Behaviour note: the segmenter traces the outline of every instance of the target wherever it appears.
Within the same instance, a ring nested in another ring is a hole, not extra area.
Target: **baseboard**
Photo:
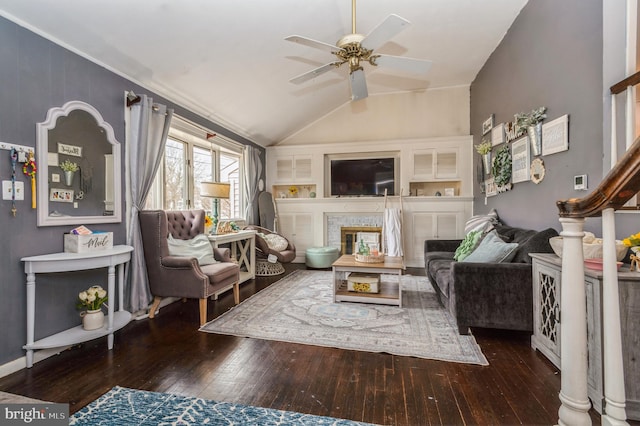
[[[0,366],[0,378],[21,370],[26,368],[26,355],[19,358],[4,364]],[[34,364],[47,358],[57,355],[63,351],[71,347],[72,346],[66,346],[55,348],[45,349],[34,351],[34,358],[33,360]]]
[[[9,375],[22,369],[26,368],[26,356],[23,356],[0,366],[0,378]],[[34,358],[33,360],[34,364],[45,359],[58,354],[72,346],[67,346],[65,347],[61,347],[38,350],[34,351]],[[134,313],[131,317],[135,320],[139,320],[148,318],[148,309],[144,309]],[[163,298],[158,308],[164,307],[172,303],[181,300],[181,298],[171,297]]]

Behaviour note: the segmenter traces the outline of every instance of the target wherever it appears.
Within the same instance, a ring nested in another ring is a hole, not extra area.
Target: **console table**
[[[240,230],[240,231],[224,234],[209,234],[208,238],[213,247],[218,248],[221,244],[230,243],[231,254],[232,258],[236,259],[240,268],[240,273],[239,284],[255,278],[255,267],[256,263],[255,254],[255,240],[256,230]],[[218,291],[215,296],[216,297],[227,290],[229,288]]]
[[[26,368],[31,368],[33,364],[33,351],[39,349],[61,347],[83,342],[108,335],[108,350],[113,348],[113,333],[126,325],[131,320],[131,314],[124,310],[124,265],[130,260],[133,247],[126,245],[118,245],[110,249],[84,253],[56,253],[21,258],[25,265],[27,300],[27,342],[23,347],[26,351]],[[35,328],[35,315],[36,273],[66,272],[101,268],[108,267],[108,285],[107,290],[109,299],[106,326],[96,330],[85,331],[81,325],[38,340],[34,342]],[[115,276],[116,266],[118,270],[118,311],[114,313]]]
[[[531,340],[531,346],[541,352],[559,369],[560,365],[561,299],[562,260],[554,254],[531,253],[533,277],[534,330]],[[640,272],[629,271],[629,265],[623,265],[618,274],[624,375],[625,375],[626,413],[629,419],[640,420],[640,366],[636,360],[640,357],[640,341],[637,337],[640,323]],[[587,381],[589,398],[597,412],[602,413],[604,385],[602,310],[603,272],[584,267],[584,279],[587,302],[587,314],[588,376]]]

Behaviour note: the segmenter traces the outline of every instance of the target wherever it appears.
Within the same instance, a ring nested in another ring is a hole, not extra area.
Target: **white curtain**
[[[132,312],[147,308],[152,299],[149,289],[141,235],[138,219],[138,212],[143,208],[161,161],[174,109],[168,109],[165,105],[154,104],[152,99],[143,94],[140,101],[131,106],[127,129],[126,155],[125,159],[127,174],[126,184],[127,202],[127,244],[134,247],[132,258],[126,270],[127,281],[129,285],[126,304]]]
[[[258,182],[262,174],[263,165],[260,156],[261,152],[254,147],[249,145],[245,150],[244,160],[245,178],[244,180],[247,198],[247,203],[245,211],[245,217],[248,224],[259,224],[255,215],[255,208],[258,191]]]

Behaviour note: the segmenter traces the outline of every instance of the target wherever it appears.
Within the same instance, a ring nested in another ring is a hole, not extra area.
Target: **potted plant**
[[[526,131],[529,137],[533,156],[539,156],[541,153],[541,144],[542,122],[546,117],[546,107],[543,106],[533,110],[529,113],[519,113],[515,115],[516,129],[517,134],[523,133]]]
[[[65,179],[65,183],[67,186],[71,186],[73,181],[74,174],[79,168],[78,164],[74,162],[68,161],[70,160],[66,160],[59,164],[59,167],[64,171]]]
[[[479,144],[475,146],[476,150],[482,157],[484,169],[486,174],[490,174],[491,170],[491,158],[492,144],[490,140],[484,140]]]
[[[80,314],[83,320],[83,328],[86,330],[92,330],[101,328],[104,324],[104,314],[101,310],[101,306],[108,300],[106,291],[101,286],[95,285],[79,293],[77,306],[81,309],[85,308],[87,309]]]

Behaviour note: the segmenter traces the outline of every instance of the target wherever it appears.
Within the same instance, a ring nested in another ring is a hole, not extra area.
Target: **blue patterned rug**
[[[368,424],[341,419],[244,405],[207,400],[170,394],[135,390],[117,386],[70,417],[70,425],[84,425],[127,426],[142,425],[146,426],[167,425],[276,425],[280,426],[309,425],[324,425],[351,426]]]

